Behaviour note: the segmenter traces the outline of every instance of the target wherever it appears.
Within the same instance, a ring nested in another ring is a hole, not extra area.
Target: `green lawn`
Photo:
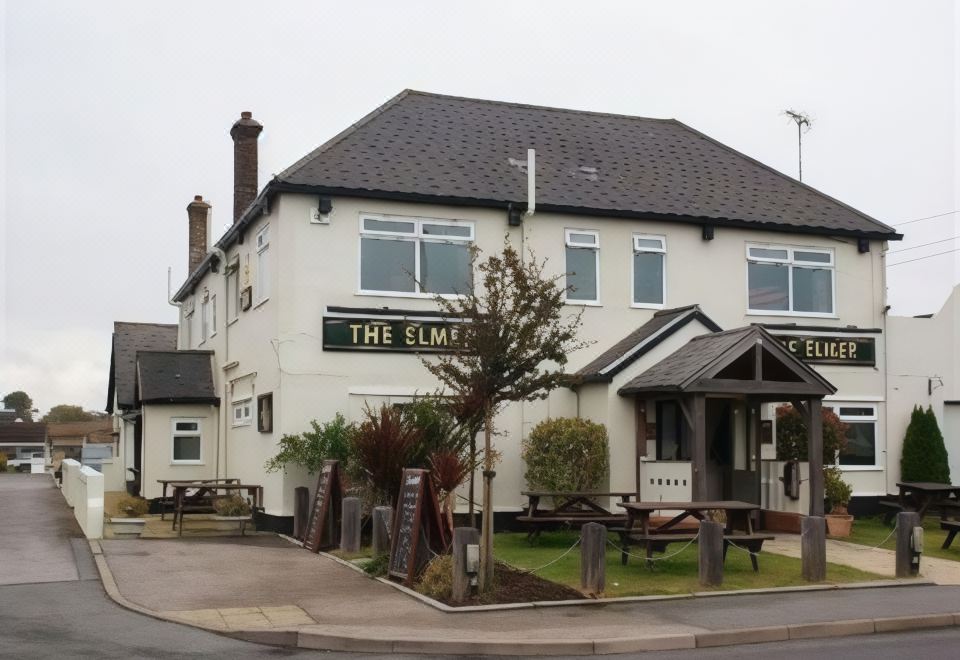
[[[889,535],[891,536],[880,547],[884,549],[895,550],[896,544],[896,534],[891,535],[893,525],[888,526],[883,523],[882,517],[870,517],[868,518],[856,518],[849,538],[839,540],[875,547]],[[944,550],[940,547],[946,538],[947,532],[940,529],[939,524],[939,518],[935,516],[928,516],[923,519],[924,535],[924,555],[934,557],[960,561],[960,536],[954,541],[949,549]]]
[[[643,560],[631,556],[627,566],[620,565],[620,552],[608,546],[606,558],[606,597],[680,594],[708,590],[699,585],[697,545],[693,544],[674,557],[656,562],[653,571],[647,569]],[[792,586],[809,584],[801,576],[801,564],[799,559],[762,552],[758,558],[760,569],[759,573],[753,573],[748,554],[731,547],[726,560],[723,584],[713,590],[729,590]],[[500,533],[494,537],[495,557],[519,568],[533,568],[544,565],[559,556],[577,540],[578,534],[572,531],[544,532],[532,546],[528,544],[524,533]],[[579,548],[576,548],[560,561],[535,573],[541,577],[577,588],[580,587]],[[830,563],[827,570],[828,583],[857,582],[884,578],[879,575]],[[683,544],[673,544],[667,548],[667,556],[680,549]],[[631,553],[642,555],[642,549],[632,548]],[[610,535],[611,542],[618,543],[616,535]]]

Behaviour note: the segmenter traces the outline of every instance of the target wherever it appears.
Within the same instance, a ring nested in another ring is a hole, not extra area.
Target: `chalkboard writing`
[[[422,570],[433,555],[443,552],[446,546],[443,527],[441,523],[438,502],[427,470],[415,469],[404,469],[400,492],[394,517],[391,538],[391,552],[388,567],[388,574],[411,582]]]
[[[337,544],[337,532],[339,528],[336,519],[340,513],[341,487],[339,476],[339,462],[335,460],[324,461],[318,480],[316,492],[307,530],[304,539],[304,547],[313,552],[318,552],[324,548],[333,546]]]

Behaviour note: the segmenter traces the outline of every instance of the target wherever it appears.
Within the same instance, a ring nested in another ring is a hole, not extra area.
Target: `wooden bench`
[[[948,520],[940,520],[940,529],[949,532],[941,548],[947,550],[960,530],[960,521]]]
[[[901,512],[907,511],[907,509],[897,501],[887,499],[889,500],[879,500],[878,505],[886,509],[883,513],[883,520],[886,525],[890,525],[896,515]]]
[[[697,533],[681,532],[667,532],[643,534],[636,530],[629,530],[625,528],[610,528],[609,531],[619,534],[621,545],[621,564],[626,566],[630,544],[634,542],[645,547],[648,567],[652,567],[652,557],[655,552],[663,553],[668,545],[672,543],[688,543],[697,538]],[[753,571],[758,572],[759,568],[756,553],[760,553],[764,541],[774,539],[774,535],[754,533],[749,534],[735,533],[724,533],[723,557],[725,561],[728,548],[732,544],[749,551]]]

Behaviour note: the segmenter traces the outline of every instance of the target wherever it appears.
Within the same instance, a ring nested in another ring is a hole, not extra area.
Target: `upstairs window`
[[[451,295],[464,294],[472,290],[472,274],[470,248],[474,240],[474,223],[390,216],[360,216],[360,289],[361,293],[414,295],[447,294]]]
[[[633,235],[633,307],[662,307],[665,302],[665,268],[666,242],[663,236]]]
[[[252,402],[250,398],[232,403],[232,426],[246,426],[252,424]]]
[[[260,230],[256,237],[257,262],[256,275],[256,296],[258,304],[268,299],[270,295],[270,275],[268,259],[269,249],[269,224]]]
[[[599,235],[597,231],[586,230],[566,229],[565,235],[566,285],[566,301],[570,303],[593,304],[599,303]]]
[[[230,264],[227,271],[227,298],[226,302],[227,308],[227,322],[233,321],[238,317],[240,308],[239,271],[239,259],[235,259]]]
[[[200,343],[202,343],[211,336],[210,329],[210,300],[208,299],[201,302],[201,336]]]
[[[835,312],[834,250],[826,249],[747,245],[748,273],[748,312],[778,315],[792,314],[810,316],[833,316]]]

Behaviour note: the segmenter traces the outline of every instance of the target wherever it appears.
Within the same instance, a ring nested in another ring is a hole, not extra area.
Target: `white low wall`
[[[72,459],[65,459],[62,464],[63,484],[63,494],[68,504],[73,507],[75,516],[85,536],[91,539],[101,539],[103,534],[104,512],[104,475],[90,467],[82,466],[76,461]]]

